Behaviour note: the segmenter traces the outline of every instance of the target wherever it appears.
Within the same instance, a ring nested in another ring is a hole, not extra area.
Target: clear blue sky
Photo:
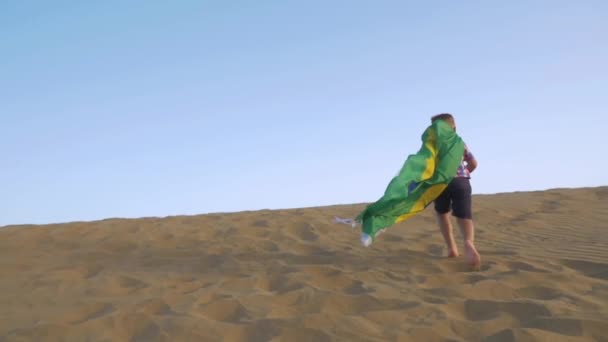
[[[408,155],[420,147],[420,135],[434,113],[455,113],[459,131],[480,162],[472,180],[475,194],[608,184],[607,142],[608,96],[608,1],[319,1],[4,1],[0,4],[0,225],[201,213],[314,206],[376,201]]]

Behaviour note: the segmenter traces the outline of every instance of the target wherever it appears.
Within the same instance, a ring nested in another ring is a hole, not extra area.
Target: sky
[[[0,4],[0,225],[33,223],[38,224],[101,219],[197,214],[373,202],[379,198],[408,155],[420,149],[420,137],[435,113],[449,112],[455,115],[459,132],[480,163],[471,180],[475,194],[608,185],[606,127],[608,116],[608,1],[593,1],[384,1],[341,0],[195,1],[54,1],[2,0]]]

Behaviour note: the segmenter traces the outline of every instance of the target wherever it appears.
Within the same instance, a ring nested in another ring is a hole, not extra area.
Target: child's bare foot
[[[479,270],[481,263],[481,258],[472,241],[468,240],[466,241],[465,242],[465,260],[468,265],[477,270]]]
[[[456,250],[451,250],[448,255],[448,258],[455,258],[460,256],[458,251]]]

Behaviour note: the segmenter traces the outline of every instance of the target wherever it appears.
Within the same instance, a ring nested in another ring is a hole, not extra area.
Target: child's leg
[[[452,226],[449,213],[437,213],[438,224],[442,233],[448,249],[448,257],[452,258],[459,256],[458,249],[454,238]]]
[[[460,218],[457,217],[457,221],[461,231],[462,236],[465,241],[469,241],[474,242],[475,239],[474,224],[472,219],[468,219]]]
[[[448,250],[448,257],[455,257],[459,256],[457,246],[454,239],[452,226],[449,214],[451,206],[451,190],[449,185],[435,201],[434,204],[437,217],[437,221],[441,231]]]
[[[458,218],[458,223],[461,230],[462,235],[464,239],[465,257],[467,263],[475,267],[479,267],[481,262],[481,258],[474,244],[474,224],[472,219],[468,219]]]
[[[472,193],[471,189],[470,182],[467,178],[457,178],[455,181],[455,188],[453,198],[453,215],[457,217],[457,221],[461,231],[464,240],[465,254],[465,258],[467,263],[475,267],[480,266],[481,258],[474,244],[475,239],[474,226],[472,218],[472,201],[471,197]]]

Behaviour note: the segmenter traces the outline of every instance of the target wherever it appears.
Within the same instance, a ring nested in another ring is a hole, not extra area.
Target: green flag
[[[455,176],[463,158],[464,152],[464,143],[461,138],[448,123],[442,120],[437,120],[426,129],[422,136],[422,146],[417,153],[409,156],[397,176],[392,179],[385,191],[384,195],[377,201],[371,204],[357,216],[356,221],[362,223],[362,231],[374,240],[379,232],[390,226],[403,221],[422,211],[443,192],[449,183]]]

